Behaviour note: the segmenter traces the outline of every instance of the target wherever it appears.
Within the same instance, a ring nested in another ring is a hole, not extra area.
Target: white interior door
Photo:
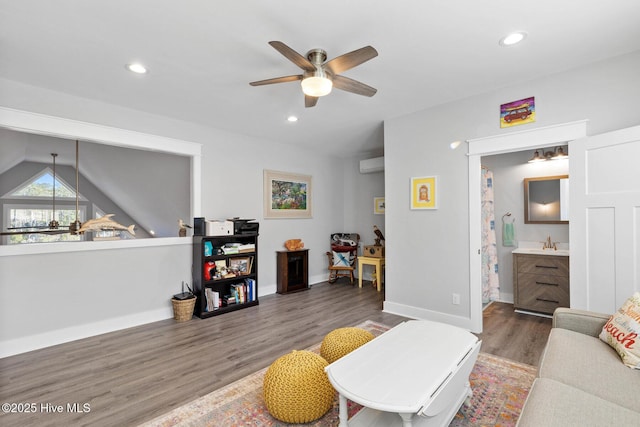
[[[640,290],[640,162],[640,126],[637,126],[569,142],[570,164],[569,168],[570,184],[570,259],[571,307],[612,314],[634,292]]]

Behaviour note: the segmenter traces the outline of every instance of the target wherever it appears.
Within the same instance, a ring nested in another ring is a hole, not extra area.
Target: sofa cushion
[[[582,427],[623,426],[627,427],[640,426],[640,414],[580,390],[553,380],[544,378],[539,378],[535,380],[517,424],[518,427]]]
[[[625,302],[616,313],[611,316],[604,326],[599,336],[599,338],[615,349],[620,356],[624,364],[631,368],[640,369],[640,340],[638,337],[640,334],[640,293],[637,292]]]
[[[640,413],[640,371],[630,369],[620,362],[620,358],[612,348],[598,338],[559,328],[552,328],[539,368],[539,377],[556,380]]]

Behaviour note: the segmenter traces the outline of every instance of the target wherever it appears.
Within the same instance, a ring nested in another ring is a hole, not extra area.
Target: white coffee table
[[[340,412],[340,427],[355,426],[447,426],[467,397],[471,395],[468,379],[477,358],[481,343],[476,336],[463,329],[438,322],[411,320],[397,326],[326,367],[328,378],[339,394]],[[347,399],[360,404],[365,407],[348,421]]]

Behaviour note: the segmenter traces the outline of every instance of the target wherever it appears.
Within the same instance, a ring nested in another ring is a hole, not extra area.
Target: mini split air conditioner
[[[377,172],[384,171],[384,157],[376,157],[378,158],[366,159],[360,161],[360,173],[364,174]]]

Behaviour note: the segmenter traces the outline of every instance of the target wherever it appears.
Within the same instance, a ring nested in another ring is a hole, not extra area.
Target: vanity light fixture
[[[553,158],[552,156],[552,160],[561,160],[568,159],[568,154],[564,152],[564,149],[560,146],[555,148]]]
[[[527,162],[532,163],[540,162],[545,161],[546,161],[544,154],[540,155],[540,150],[535,150],[533,157]]]
[[[545,161],[550,160],[557,160],[568,159],[568,155],[561,146],[557,146],[553,150],[544,152],[545,149],[535,150],[533,157],[527,162],[533,163]]]

